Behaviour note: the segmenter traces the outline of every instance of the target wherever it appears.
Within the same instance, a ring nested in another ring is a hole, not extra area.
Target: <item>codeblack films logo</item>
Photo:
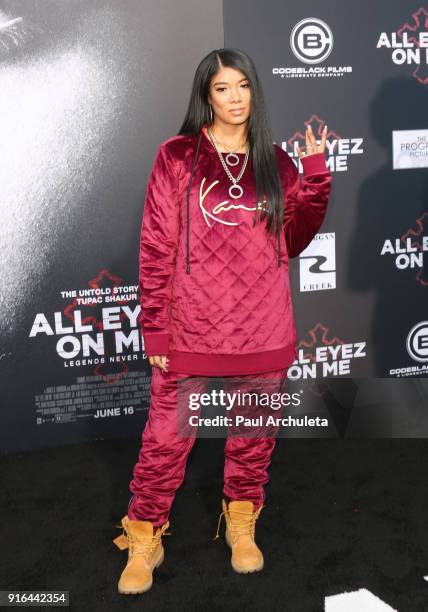
[[[407,338],[406,345],[408,353],[412,359],[419,362],[428,363],[428,321],[424,321],[414,326],[410,331]]]
[[[335,233],[332,232],[316,234],[312,241],[299,257],[300,285],[300,291],[303,292],[336,289],[336,265],[335,242]]]
[[[395,368],[390,370],[390,375],[395,377],[428,376],[428,321],[422,321],[414,325],[409,331],[406,340],[406,349],[409,356],[415,363],[415,365],[408,367],[403,367]]]
[[[330,124],[324,119],[314,113],[310,118],[303,122],[306,127],[311,127],[316,140],[319,145],[324,127],[327,122],[329,126],[327,134],[325,149],[327,166],[331,172],[347,172],[350,158],[355,155],[362,155],[364,152],[364,139],[360,137],[341,137],[335,130],[330,128]],[[305,148],[305,135],[303,131],[295,131],[288,139],[278,143],[296,162],[300,173],[303,172],[302,164],[298,156],[296,147]]]
[[[423,6],[412,14],[410,20],[398,27],[397,31],[389,32],[382,32],[379,37],[376,47],[378,49],[388,49],[391,55],[391,59],[394,64],[398,66],[404,66],[411,69],[413,78],[423,85],[428,85],[428,11]]]
[[[281,78],[334,78],[341,77],[352,72],[352,66],[319,65],[327,60],[333,49],[334,41],[333,32],[327,23],[318,18],[310,17],[301,20],[293,27],[290,36],[290,48],[296,59],[308,66],[274,66],[272,69],[272,74]]]

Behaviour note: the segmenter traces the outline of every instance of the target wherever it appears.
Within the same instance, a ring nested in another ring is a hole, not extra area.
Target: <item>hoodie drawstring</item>
[[[189,275],[190,273],[190,218],[189,195],[195,166],[198,157],[202,139],[202,134],[200,131],[199,135],[197,148],[194,156],[191,173],[187,190],[186,202],[187,208],[186,207],[187,223],[186,249],[186,271]]]

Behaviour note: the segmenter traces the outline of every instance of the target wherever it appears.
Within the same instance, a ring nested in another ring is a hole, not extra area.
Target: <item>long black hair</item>
[[[248,123],[248,136],[256,186],[257,202],[266,200],[267,211],[257,208],[255,213],[254,222],[258,214],[261,221],[267,217],[266,226],[268,232],[277,234],[278,240],[282,225],[284,212],[284,198],[281,186],[276,155],[273,144],[272,132],[266,108],[263,91],[252,59],[244,52],[238,49],[224,48],[214,50],[204,57],[196,69],[189,102],[185,118],[178,133],[182,135],[193,135],[198,134],[204,124],[211,125],[211,116],[208,99],[211,81],[221,67],[228,67],[240,70],[249,81],[251,94],[251,108]]]

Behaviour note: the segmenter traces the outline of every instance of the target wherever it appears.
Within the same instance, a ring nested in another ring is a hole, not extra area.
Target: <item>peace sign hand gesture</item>
[[[320,145],[317,145],[311,126],[309,125],[306,130],[305,136],[306,142],[306,151],[302,152],[299,146],[296,144],[296,150],[300,159],[310,156],[315,154],[324,152],[327,135],[327,125],[324,126],[322,133]]]

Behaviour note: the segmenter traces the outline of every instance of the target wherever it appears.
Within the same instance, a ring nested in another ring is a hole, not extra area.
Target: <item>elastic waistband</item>
[[[169,364],[168,371],[184,373],[203,376],[221,376],[247,374],[254,374],[287,368],[297,357],[297,353],[294,345],[291,344],[279,349],[265,351],[256,353],[238,354],[222,354],[194,353],[172,350],[168,352]]]

